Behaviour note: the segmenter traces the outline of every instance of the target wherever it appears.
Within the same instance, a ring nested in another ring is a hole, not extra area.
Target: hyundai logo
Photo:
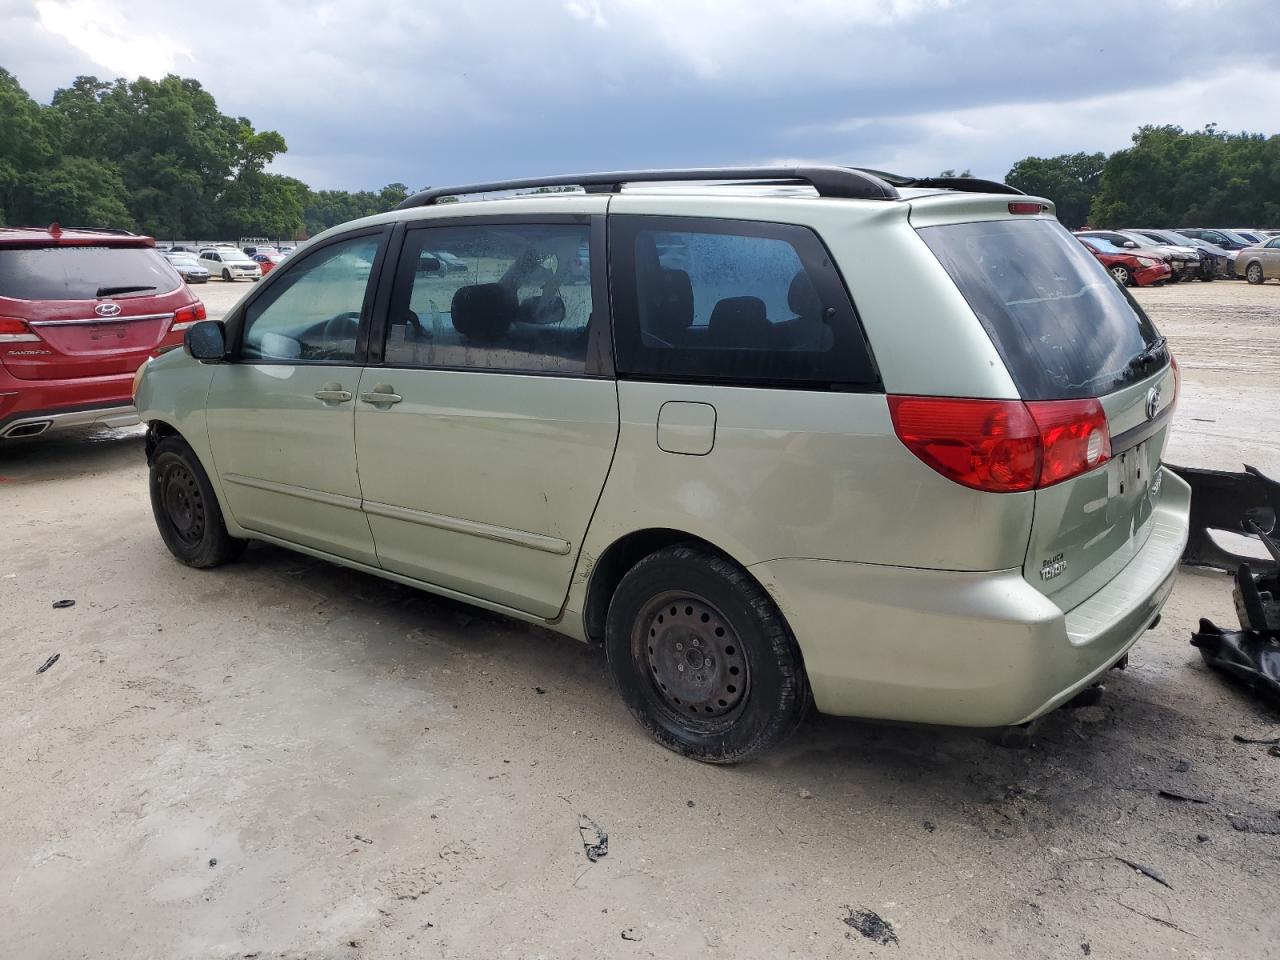
[[[1159,409],[1161,394],[1159,387],[1153,387],[1148,392],[1146,399],[1145,410],[1148,420],[1154,419]]]
[[[113,303],[100,303],[95,308],[95,312],[98,316],[105,317],[114,317],[120,314],[121,310],[120,305]]]

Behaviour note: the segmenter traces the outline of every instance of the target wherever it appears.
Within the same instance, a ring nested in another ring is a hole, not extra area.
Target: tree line
[[[264,236],[287,239],[313,234],[338,223],[391,209],[410,193],[404,184],[393,183],[378,191],[313,190],[298,179],[267,172],[268,163],[288,150],[284,137],[276,131],[257,131],[249,119],[221,114],[212,95],[195,80],[171,75],[159,80],[107,81],[81,76],[68,87],[57,90],[47,106],[35,102],[9,72],[0,67],[0,224],[44,225],[54,221],[67,225],[129,229],[164,238]]]
[[[226,116],[198,81],[170,75],[160,80],[107,81],[84,75],[55,93],[47,106],[33,100],[10,73],[0,67],[0,223],[120,227],[166,238],[262,236],[287,239],[313,234],[338,223],[391,209],[410,193],[403,183],[392,183],[378,191],[313,190],[298,179],[268,172],[265,168],[288,147],[277,131],[257,131],[248,118]],[[1132,146],[1114,153],[1081,153],[1019,159],[1005,177],[1011,186],[1055,201],[1059,219],[1068,226],[1280,226],[1280,135],[1224,132],[1213,124],[1190,132],[1176,126],[1143,126],[1132,136]]]

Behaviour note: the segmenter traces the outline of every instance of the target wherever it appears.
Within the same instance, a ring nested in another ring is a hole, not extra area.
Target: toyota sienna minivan
[[[1189,486],[1161,464],[1179,380],[1166,343],[1141,308],[1055,219],[1052,204],[997,183],[968,179],[908,179],[847,167],[646,171],[510,181],[423,191],[389,213],[345,224],[314,238],[246,295],[224,320],[190,328],[185,348],[150,360],[138,374],[135,402],[148,428],[151,500],[162,539],[181,562],[205,568],[231,560],[254,538],[523,619],[604,647],[619,692],[636,719],[664,746],[707,762],[736,762],[780,742],[811,705],[831,714],[978,727],[1022,724],[1069,700],[1121,659],[1162,611],[1187,536]],[[547,185],[583,189],[520,194]]]

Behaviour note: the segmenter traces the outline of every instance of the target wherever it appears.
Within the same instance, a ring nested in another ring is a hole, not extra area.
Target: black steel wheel
[[[220,508],[207,476],[194,452],[183,440],[176,436],[162,438],[152,452],[150,460],[150,495],[154,518],[162,538],[172,554],[183,563],[200,568],[216,566],[240,556],[248,542],[231,536],[226,528]]]
[[[809,707],[809,692],[800,651],[791,632],[771,598],[744,570],[725,558],[690,544],[666,548],[644,558],[623,577],[609,605],[605,642],[611,670],[621,695],[637,721],[661,744],[688,757],[711,763],[735,763],[771,748],[791,733]]]

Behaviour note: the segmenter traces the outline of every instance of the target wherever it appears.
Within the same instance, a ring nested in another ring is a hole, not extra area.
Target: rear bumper
[[[0,366],[0,438],[37,434],[56,429],[94,425],[122,426],[138,422],[131,395],[133,375],[129,374],[61,380],[19,380],[8,374]]]
[[[750,568],[776,599],[798,639],[818,709],[830,714],[974,727],[1004,726],[1028,721],[1064,703],[1113,665],[1143,634],[1168,599],[1187,537],[1190,487],[1166,469],[1148,540],[1126,567],[1102,589],[1066,613],[1024,579],[1020,570],[968,573],[800,559],[768,561]]]

